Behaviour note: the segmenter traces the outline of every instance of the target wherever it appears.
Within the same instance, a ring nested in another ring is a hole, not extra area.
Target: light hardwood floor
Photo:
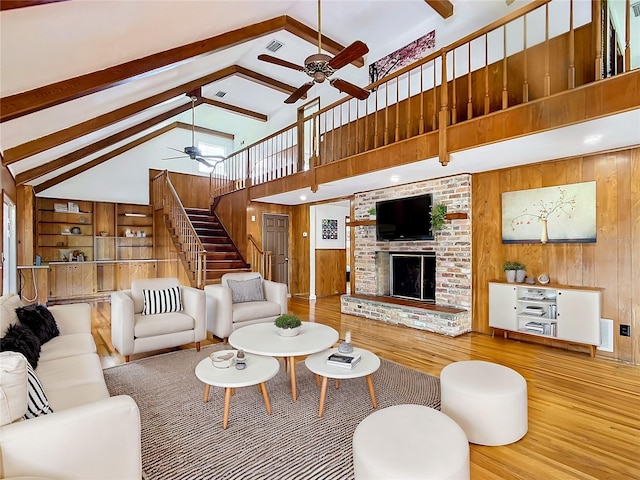
[[[306,320],[327,324],[337,329],[342,339],[347,331],[351,331],[353,343],[370,350],[382,357],[438,377],[444,366],[455,361],[474,359],[491,361],[511,367],[523,375],[528,384],[529,430],[525,437],[512,445],[493,447],[471,445],[471,476],[473,480],[492,479],[640,479],[640,367],[592,357],[585,354],[474,333],[452,338],[408,328],[341,314],[338,296],[311,301],[295,298],[289,300],[289,311]],[[94,303],[93,332],[104,367],[123,363],[123,358],[115,352],[110,340],[109,303]]]

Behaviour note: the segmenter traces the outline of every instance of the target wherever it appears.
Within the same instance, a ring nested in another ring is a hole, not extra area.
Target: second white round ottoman
[[[437,410],[425,406],[408,404],[384,408],[366,417],[356,428],[353,438],[353,454],[355,480],[413,480],[417,479],[432,480],[469,480],[469,444],[462,429],[451,419]]]
[[[528,429],[527,400],[527,385],[523,377],[515,371],[502,365],[484,361],[461,361],[447,365],[442,371],[440,376],[441,390],[441,411],[460,425],[471,443],[490,446],[504,445],[515,442],[524,436]]]

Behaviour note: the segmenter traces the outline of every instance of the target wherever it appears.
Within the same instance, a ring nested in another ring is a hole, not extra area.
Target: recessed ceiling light
[[[393,182],[398,182],[400,180],[400,176],[398,175],[393,175],[390,177],[390,181]]]
[[[598,134],[594,134],[596,135],[592,135],[585,137],[584,142],[586,144],[594,144],[600,141],[602,137],[602,135]]]
[[[307,199],[306,195],[302,194],[304,195],[300,195],[300,200],[304,200],[303,201]]]

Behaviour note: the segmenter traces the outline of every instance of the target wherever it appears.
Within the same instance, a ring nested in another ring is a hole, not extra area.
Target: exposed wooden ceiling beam
[[[246,68],[233,65],[148,98],[97,117],[17,146],[6,149],[3,165],[8,165],[55,147],[123,120],[155,105],[198,88],[202,86],[236,74],[275,89],[290,94],[298,88],[266,77],[257,79],[258,74]],[[206,103],[245,116],[266,122],[268,118],[264,114],[208,99],[202,99]],[[271,84],[268,79],[278,83]]]
[[[289,95],[291,94],[299,88],[299,86],[291,86],[270,77],[248,69],[240,66],[235,66],[235,74],[240,77],[246,79]],[[305,94],[302,98],[306,98]]]
[[[107,148],[117,143],[156,125],[190,109],[192,104],[187,104],[173,109],[128,129],[105,138],[87,146],[51,161],[28,170],[19,174],[15,177],[16,185],[20,185],[29,182],[74,162],[82,159],[105,148]],[[196,101],[197,106],[200,101]]]
[[[268,116],[264,114],[222,102],[212,99],[201,97],[202,103],[203,103],[219,108],[241,115],[264,122],[268,121]]]
[[[285,30],[315,44],[317,32],[289,16],[280,16],[203,40],[101,70],[51,84],[28,91],[2,98],[0,104],[0,123],[75,99],[173,67],[195,59],[260,37],[281,30]],[[323,45],[328,52],[335,54],[345,47],[332,40],[323,38]],[[361,58],[351,63],[363,66],[365,61]]]
[[[208,134],[221,137],[227,139],[232,140],[236,139],[235,138],[234,134],[229,133],[216,130],[196,125],[194,129],[195,132]],[[175,122],[173,125],[178,128],[192,130],[192,125],[187,123],[181,122]],[[206,103],[206,99],[202,99],[202,103]]]
[[[312,28],[287,15],[287,25],[286,30],[304,40],[317,46],[318,36],[318,32]],[[346,47],[331,39],[322,34],[322,48],[334,55],[335,55]],[[364,66],[364,57],[360,57],[350,63],[359,68]]]
[[[0,0],[0,11],[22,8],[60,2],[69,0]]]
[[[446,19],[452,16],[454,12],[454,7],[452,3],[448,0],[425,0],[425,2],[443,18]]]
[[[41,192],[90,169],[101,164],[138,146],[175,128],[178,126],[178,121],[160,128],[146,135],[97,158],[87,163],[63,173],[42,183],[35,186],[34,190],[36,194]]]

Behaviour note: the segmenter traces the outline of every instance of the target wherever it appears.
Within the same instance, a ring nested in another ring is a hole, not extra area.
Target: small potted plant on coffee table
[[[302,322],[296,315],[286,313],[281,315],[276,318],[274,323],[278,330],[278,334],[281,336],[290,337],[298,335]]]

